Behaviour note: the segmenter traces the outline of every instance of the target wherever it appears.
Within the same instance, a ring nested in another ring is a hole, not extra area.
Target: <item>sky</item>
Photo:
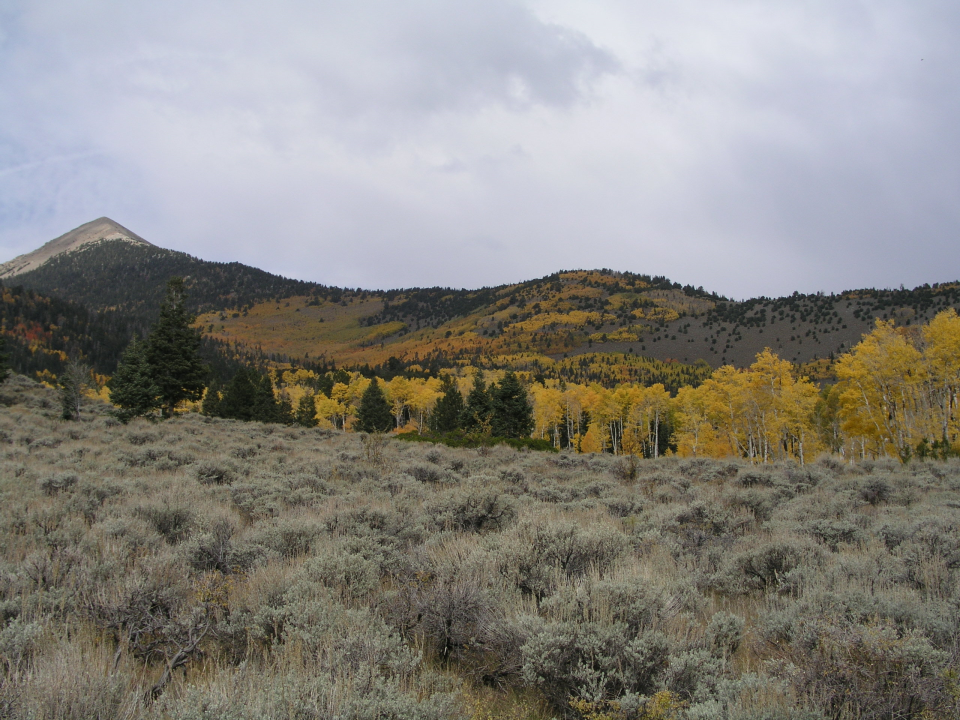
[[[0,261],[6,261],[96,217],[108,216],[155,244],[215,261],[238,261],[290,277],[349,287],[487,286],[535,278],[563,269],[606,268],[662,276],[735,298],[960,280],[960,4],[953,0],[410,0],[406,1],[250,0],[0,0]]]

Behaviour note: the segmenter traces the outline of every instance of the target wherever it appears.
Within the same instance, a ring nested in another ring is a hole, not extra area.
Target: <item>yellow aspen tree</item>
[[[394,417],[395,427],[399,429],[404,424],[403,419],[407,412],[410,401],[415,391],[414,385],[412,381],[402,376],[396,376],[387,383],[384,383],[384,388],[387,399],[391,406],[391,411]]]
[[[781,442],[788,455],[794,457],[802,465],[821,451],[823,447],[818,431],[816,410],[820,401],[820,393],[816,385],[806,377],[794,378],[791,364],[790,377],[783,389],[779,410],[781,421],[782,435]]]
[[[322,393],[317,393],[314,397],[314,402],[316,410],[316,417],[318,418],[319,426],[325,428],[344,429],[347,413],[347,406],[332,397],[328,397]],[[346,388],[346,386],[341,384],[341,387]]]
[[[878,320],[875,329],[847,354],[840,357],[836,364],[836,373],[841,387],[840,412],[844,429],[871,438],[874,452],[880,455],[894,454],[904,460],[908,458],[914,444],[922,438],[922,418],[918,417],[918,396],[925,374],[920,351],[895,329],[893,322]]]
[[[410,398],[409,403],[417,433],[422,435],[426,428],[427,418],[441,395],[440,389],[441,381],[437,378],[430,378],[417,385],[414,392]]]
[[[587,388],[578,384],[569,384],[563,392],[564,414],[567,426],[566,435],[572,447],[579,451],[581,438],[586,431],[583,421],[584,417],[585,401],[588,394]]]
[[[603,452],[609,442],[609,422],[611,418],[611,413],[616,409],[611,405],[609,397],[610,392],[597,383],[592,383],[588,387],[583,400],[584,408],[590,415],[590,422],[583,440],[584,444],[582,452]],[[588,434],[590,438],[588,450],[587,439]]]
[[[751,442],[755,445],[755,455],[765,463],[788,454],[784,433],[787,423],[788,403],[787,396],[793,396],[794,377],[792,363],[782,360],[767,348],[756,356],[756,360],[744,374],[746,395],[745,403],[750,421]]]
[[[923,356],[929,390],[931,412],[936,416],[931,418],[934,431],[931,438],[953,444],[957,442],[958,432],[958,401],[960,401],[960,318],[952,307],[937,314],[923,329],[924,348]]]
[[[708,418],[713,425],[718,436],[724,438],[731,453],[746,457],[751,457],[751,448],[749,443],[748,420],[746,419],[745,392],[743,376],[732,366],[727,365],[719,368],[714,372],[713,376],[703,383],[704,405]]]
[[[644,424],[646,428],[646,439],[647,457],[660,458],[660,427],[670,414],[671,404],[670,394],[659,382],[644,389],[642,396],[643,400]]]
[[[606,425],[599,425],[595,422],[591,421],[586,431],[580,440],[580,447],[579,451],[583,453],[602,453],[606,444],[606,439],[605,435],[606,429]]]
[[[688,386],[680,388],[673,402],[675,408],[677,428],[675,435],[678,455],[685,457],[714,457],[733,454],[733,450],[725,435],[721,435],[710,417],[708,391],[703,385],[695,388]]]
[[[533,404],[535,429],[534,436],[544,439],[548,433],[552,434],[555,446],[559,447],[559,425],[563,418],[564,410],[563,395],[559,389],[554,387],[547,387],[535,382],[530,388],[529,393]]]
[[[607,394],[606,401],[606,410],[608,429],[613,454],[621,454],[624,432],[628,425],[628,419],[630,415],[630,411],[635,399],[635,386],[622,385]]]

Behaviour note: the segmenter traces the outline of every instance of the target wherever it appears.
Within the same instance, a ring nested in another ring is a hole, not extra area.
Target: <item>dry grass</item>
[[[386,441],[373,456],[359,435],[235,422],[187,415],[162,423],[118,423],[100,406],[91,406],[81,422],[61,422],[52,392],[16,376],[0,387],[0,660],[0,718],[413,718],[684,717],[692,719],[958,717],[957,646],[960,593],[960,464],[841,464],[829,458],[810,466],[753,467],[733,461],[643,461],[629,478],[613,457],[519,452],[500,446],[482,452]]]

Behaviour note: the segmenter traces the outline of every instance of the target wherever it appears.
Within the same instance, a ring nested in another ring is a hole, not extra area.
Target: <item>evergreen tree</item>
[[[219,381],[214,379],[206,390],[203,401],[201,410],[202,414],[213,417],[222,417],[220,406],[222,389]]]
[[[168,280],[166,297],[161,306],[160,315],[147,340],[146,356],[153,373],[153,379],[159,389],[163,417],[170,417],[174,414],[176,406],[183,401],[200,399],[206,386],[208,368],[200,359],[201,334],[199,330],[191,327],[196,317],[186,309],[183,278],[175,277]]]
[[[242,367],[234,376],[222,392],[219,402],[215,406],[220,417],[239,419],[239,420],[286,424],[292,422],[292,410],[289,403],[276,398],[270,377],[262,374],[253,369]]]
[[[294,414],[294,410],[289,400],[283,397],[281,397],[276,401],[275,422],[287,425],[291,425],[295,423]]]
[[[356,427],[358,431],[371,433],[376,432],[388,432],[394,428],[394,421],[391,409],[376,378],[373,379],[361,398],[360,406],[358,410]]]
[[[527,393],[513,372],[507,372],[498,385],[494,386],[492,394],[492,402],[493,414],[491,424],[492,431],[495,437],[518,438],[526,437],[533,431],[533,411],[528,400]]]
[[[445,433],[460,429],[463,424],[465,409],[463,398],[455,382],[449,375],[445,375],[442,380],[441,388],[444,394],[437,402],[428,421],[429,430],[438,433]]]
[[[59,377],[59,399],[61,404],[62,418],[66,420],[79,420],[81,412],[84,393],[90,384],[91,374],[91,367],[76,359],[71,359],[64,368]]]
[[[271,378],[267,375],[255,374],[256,398],[253,413],[253,419],[262,422],[270,423],[289,424],[293,423],[293,415],[292,408],[289,402],[282,398],[278,399],[275,394]]]
[[[259,384],[254,372],[245,367],[241,367],[223,389],[218,407],[220,417],[249,421],[253,420],[259,389]]]
[[[107,384],[110,391],[110,400],[117,407],[116,416],[124,422],[136,417],[150,415],[161,407],[160,390],[153,378],[153,372],[147,360],[146,345],[135,337],[124,352],[116,371]]]
[[[6,352],[6,337],[2,334],[0,334],[0,383],[2,383],[6,380],[10,373],[9,356]]]
[[[299,425],[306,427],[316,427],[318,424],[316,413],[315,396],[309,393],[305,393],[298,402],[294,417],[294,421]]]
[[[463,419],[460,426],[472,432],[489,433],[492,409],[490,395],[484,382],[481,369],[476,371],[474,382],[466,400]]]

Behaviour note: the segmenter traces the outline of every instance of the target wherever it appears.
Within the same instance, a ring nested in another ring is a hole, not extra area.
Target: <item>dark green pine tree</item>
[[[294,421],[299,425],[306,427],[316,427],[318,424],[316,413],[315,396],[309,393],[305,393],[298,402],[294,416]]]
[[[0,383],[2,383],[6,380],[10,373],[9,356],[6,352],[6,337],[2,334],[0,334]]]
[[[147,360],[146,345],[135,337],[123,353],[115,373],[107,383],[110,393],[110,400],[117,407],[116,416],[124,422],[136,417],[152,415],[161,407],[160,390],[153,378],[153,372]]]
[[[483,380],[482,371],[477,370],[472,387],[466,399],[463,418],[461,426],[468,431],[489,434],[492,410],[490,395]]]
[[[292,407],[288,401],[276,397],[271,379],[268,375],[255,374],[256,398],[253,413],[253,419],[262,422],[270,423],[289,424],[293,421]]]
[[[160,391],[161,409],[164,417],[172,417],[178,404],[186,400],[199,400],[203,395],[209,370],[200,357],[201,335],[199,330],[191,327],[196,317],[186,309],[183,278],[175,277],[168,280],[166,297],[161,306],[159,318],[153,327],[147,340],[146,356],[153,373],[153,378]]]
[[[379,432],[388,432],[394,428],[394,419],[389,405],[376,377],[375,377],[362,395],[357,415],[357,422],[355,427],[358,431],[370,433]]]
[[[491,424],[491,429],[494,436],[509,438],[521,438],[529,436],[533,429],[533,411],[528,400],[527,393],[513,372],[507,372],[498,384],[492,388],[492,406],[493,412]]]
[[[438,400],[428,420],[428,428],[435,433],[446,433],[461,429],[464,420],[465,408],[463,398],[454,380],[449,375],[445,375],[442,379],[441,389],[443,393],[442,397]]]
[[[220,417],[249,421],[254,420],[260,389],[259,379],[255,372],[245,367],[241,367],[223,389],[217,408]]]
[[[293,423],[293,413],[289,403],[276,398],[270,377],[250,368],[241,367],[220,394],[219,402],[213,400],[210,415],[215,412],[217,416],[247,421],[288,424]],[[204,412],[207,412],[205,403]]]
[[[214,379],[206,390],[203,401],[201,410],[202,414],[213,417],[222,417],[220,406],[222,390],[219,380]]]

